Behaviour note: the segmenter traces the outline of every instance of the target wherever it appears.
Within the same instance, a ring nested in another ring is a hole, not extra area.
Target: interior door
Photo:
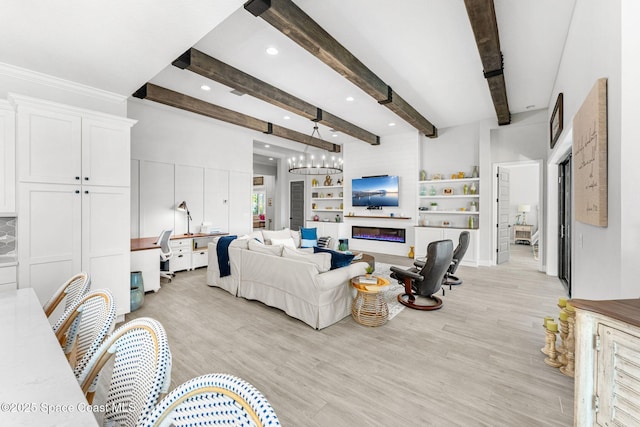
[[[304,225],[304,181],[290,181],[290,218],[289,228],[292,230],[298,230]]]
[[[503,167],[498,167],[498,187],[497,192],[498,196],[497,200],[498,204],[497,209],[498,214],[497,233],[497,264],[500,264],[509,261],[510,230],[509,211],[509,170]]]
[[[558,276],[561,281],[567,290],[569,296],[571,296],[571,228],[572,205],[571,203],[572,195],[571,186],[572,186],[571,163],[571,156],[570,156],[559,165],[559,170],[558,191],[559,197],[558,222],[559,226],[558,233]]]

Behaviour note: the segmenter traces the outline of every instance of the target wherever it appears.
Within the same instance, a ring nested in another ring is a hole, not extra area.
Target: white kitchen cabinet
[[[0,104],[0,213],[13,215],[16,211],[15,200],[15,192],[16,188],[15,179],[15,114],[13,109],[6,101],[1,101]]]
[[[9,290],[13,290],[17,289],[17,270],[15,265],[5,266],[0,266],[0,292]]]
[[[458,246],[459,236],[462,231],[469,231],[470,235],[470,239],[469,246],[460,264],[470,266],[478,266],[478,256],[479,252],[478,243],[478,230],[468,230],[452,228],[424,227],[415,227],[414,231],[415,243],[415,258],[424,258],[427,252],[427,248],[430,242],[440,240],[444,240],[448,239],[452,240],[454,249]]]
[[[86,271],[91,276],[92,289],[107,288],[113,293],[117,306],[117,314],[122,315],[130,311],[129,297],[130,251],[130,128],[136,121],[22,96],[12,95],[11,100],[16,105],[17,136],[18,215],[20,219],[18,252],[20,287],[33,287],[41,302],[46,301],[60,284],[79,271]]]
[[[601,301],[573,300],[569,301],[576,309],[575,338],[575,376],[574,425],[579,426],[636,426],[640,417],[640,400],[637,392],[640,388],[640,368],[638,364],[640,357],[640,303],[638,299]]]

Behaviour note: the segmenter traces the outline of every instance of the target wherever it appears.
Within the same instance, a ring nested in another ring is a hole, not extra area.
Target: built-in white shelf
[[[475,211],[445,210],[430,210],[428,211],[419,211],[419,214],[450,214],[469,215],[479,215],[480,211]]]
[[[317,201],[334,200],[343,200],[343,197],[320,197],[318,198],[312,198],[312,200]]]
[[[459,179],[450,179],[432,180],[418,181],[419,184],[431,184],[446,183],[467,182],[479,182],[480,178],[463,178]]]
[[[454,194],[452,195],[437,195],[433,196],[429,195],[423,196],[419,196],[420,199],[443,199],[464,198],[479,198],[479,194],[469,195],[458,195]]]
[[[344,187],[342,186],[317,186],[313,187],[313,186],[311,187],[312,191],[315,189],[341,189]]]
[[[343,210],[344,209],[340,209],[336,208],[337,209],[312,209],[312,211],[317,212],[342,212]]]

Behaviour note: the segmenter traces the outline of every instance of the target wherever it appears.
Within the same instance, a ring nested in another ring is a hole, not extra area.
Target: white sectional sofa
[[[299,234],[296,240],[294,231],[284,230],[273,232],[265,231],[253,233],[250,237],[236,239],[228,246],[231,274],[225,277],[220,277],[216,248],[217,240],[209,244],[207,281],[208,285],[222,288],[234,295],[252,300],[257,300],[284,311],[290,316],[298,319],[317,329],[321,329],[330,325],[349,315],[353,294],[349,282],[351,278],[365,273],[367,262],[357,262],[330,271],[331,255],[327,253],[312,254],[313,249],[303,250],[280,244],[264,245],[253,239],[257,238],[266,243],[271,243],[271,239],[280,239],[287,233],[292,233],[294,245],[299,243]]]

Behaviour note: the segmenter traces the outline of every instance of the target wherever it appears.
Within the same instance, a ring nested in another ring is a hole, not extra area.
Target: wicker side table
[[[360,276],[351,280],[352,286],[357,290],[357,294],[352,303],[351,312],[355,321],[366,326],[380,326],[386,323],[388,319],[389,310],[387,304],[380,293],[388,287],[389,281],[385,278],[373,276],[376,280],[376,284],[360,283]]]

